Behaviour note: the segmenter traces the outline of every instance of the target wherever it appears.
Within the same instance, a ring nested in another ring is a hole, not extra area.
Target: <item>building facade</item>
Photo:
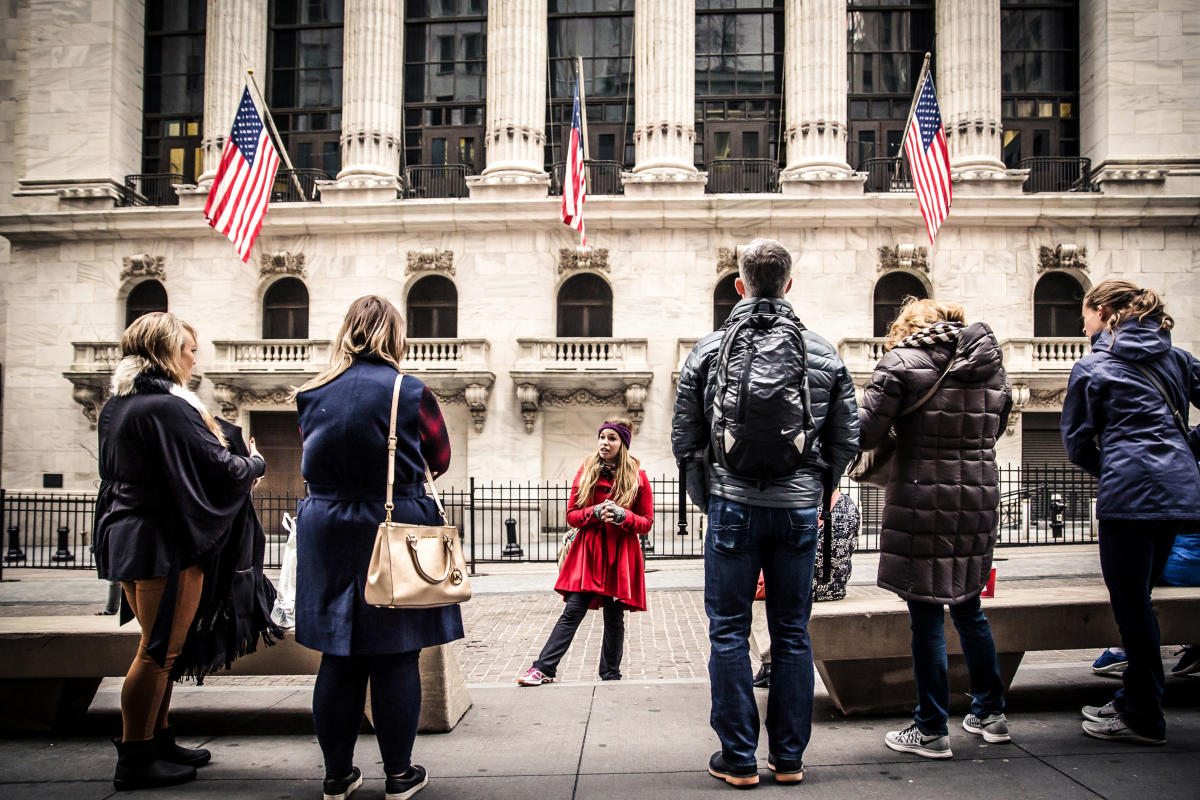
[[[1181,347],[1200,349],[1200,1],[1150,0],[868,2],[860,0],[252,0],[16,0],[0,7],[0,361],[3,367],[2,482],[7,489],[91,490],[97,485],[94,424],[125,324],[145,311],[168,308],[200,329],[199,396],[255,437],[270,462],[267,491],[300,492],[298,437],[287,390],[319,370],[348,303],[367,292],[385,295],[406,313],[411,340],[407,368],[436,390],[455,448],[449,480],[555,481],[571,477],[606,415],[630,415],[638,427],[634,449],[652,475],[674,471],[668,440],[676,371],[694,342],[720,324],[732,305],[737,246],[759,235],[780,239],[796,261],[791,300],[806,325],[835,343],[861,386],[882,352],[879,337],[907,294],[959,301],[1000,338],[1018,406],[999,450],[1005,463],[1062,460],[1056,424],[1070,366],[1088,350],[1078,324],[1081,292],[1109,276],[1124,276],[1164,293]],[[202,210],[249,68],[290,158],[249,263],[204,222]],[[897,153],[924,53],[930,52],[955,174],[951,214],[932,246]],[[576,68],[582,64],[587,105],[590,195],[585,208],[588,248],[557,217]]]

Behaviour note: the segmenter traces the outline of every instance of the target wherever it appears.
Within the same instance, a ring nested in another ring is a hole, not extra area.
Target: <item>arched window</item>
[[[903,272],[891,272],[880,279],[875,286],[874,295],[874,337],[883,337],[887,335],[890,326],[897,316],[905,298],[911,296],[922,299],[928,297],[924,284],[913,275]]]
[[[136,285],[130,292],[126,301],[126,313],[125,326],[127,327],[135,320],[142,315],[153,312],[166,312],[168,308],[168,300],[166,291],[163,285],[157,280],[146,280]]]
[[[734,286],[738,274],[734,273],[727,276],[719,282],[714,292],[713,307],[713,322],[714,330],[720,328],[724,323],[734,307],[741,298],[738,294]]]
[[[1084,294],[1083,288],[1073,276],[1060,272],[1050,272],[1043,276],[1036,285],[1034,291],[1034,337],[1074,337],[1082,335],[1081,305]]]
[[[444,276],[431,275],[419,279],[410,289],[407,299],[407,336],[411,338],[457,338],[457,290],[453,282]]]
[[[284,278],[272,284],[266,291],[263,301],[263,339],[308,339],[309,296],[306,287],[298,278]]]
[[[608,284],[599,276],[588,274],[581,274],[569,278],[561,287],[558,294],[557,317],[557,335],[561,337],[612,337],[612,292]]]

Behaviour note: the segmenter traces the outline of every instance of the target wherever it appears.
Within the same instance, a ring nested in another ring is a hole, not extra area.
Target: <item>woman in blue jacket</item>
[[[1192,528],[1200,518],[1200,475],[1194,453],[1200,449],[1200,427],[1186,429],[1186,413],[1189,404],[1200,404],[1200,362],[1188,352],[1171,346],[1170,331],[1174,323],[1157,293],[1124,280],[1108,279],[1087,292],[1082,306],[1085,333],[1091,338],[1092,352],[1076,363],[1071,373],[1061,421],[1064,444],[1072,462],[1099,478],[1097,509],[1101,566],[1128,661],[1122,685],[1111,702],[1101,707],[1084,706],[1084,733],[1102,739],[1161,745],[1165,740],[1165,723],[1161,705],[1164,680],[1158,624],[1150,599],[1150,588],[1159,580],[1177,533]]]
[[[325,761],[325,800],[343,800],[361,784],[361,772],[352,762],[369,680],[374,724],[386,775],[386,798],[396,800],[411,797],[427,783],[426,769],[410,762],[418,725],[421,694],[418,660],[420,649],[462,638],[463,630],[458,606],[419,610],[380,608],[365,604],[366,577],[378,524],[383,520],[388,460],[388,437],[393,387],[405,349],[404,322],[398,310],[383,297],[367,296],[354,301],[333,344],[331,366],[296,391],[303,447],[302,474],[309,488],[297,511],[296,641],[323,654],[313,693],[314,725]],[[393,520],[409,524],[442,524],[434,500],[426,495],[424,480],[426,462],[435,476],[446,471],[450,456],[449,438],[435,398],[418,378],[404,376],[397,411]]]

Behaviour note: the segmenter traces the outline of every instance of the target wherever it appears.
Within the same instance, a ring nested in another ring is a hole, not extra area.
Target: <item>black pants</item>
[[[565,608],[540,654],[533,666],[549,677],[556,676],[557,667],[570,645],[594,597],[600,597],[602,603],[604,630],[599,674],[604,681],[621,679],[620,666],[623,654],[624,632],[624,607],[616,598],[600,596],[589,592],[573,592],[566,595]]]
[[[1151,600],[1151,589],[1158,580],[1171,551],[1175,538],[1176,524],[1157,520],[1099,520],[1099,552],[1102,571],[1128,662],[1122,677],[1123,685],[1113,698],[1114,706],[1126,725],[1138,733],[1158,738],[1165,736],[1165,721],[1161,706],[1165,681],[1161,653],[1160,631]]]
[[[314,724],[324,759],[326,777],[345,777],[351,770],[356,739],[364,714],[367,685],[370,680],[373,723],[386,774],[399,776],[409,768],[420,715],[421,691],[418,650],[399,654],[352,656],[337,656],[323,654],[313,693]]]

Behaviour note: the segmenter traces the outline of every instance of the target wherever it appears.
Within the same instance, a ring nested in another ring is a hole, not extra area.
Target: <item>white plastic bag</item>
[[[280,575],[277,587],[277,596],[271,614],[272,620],[282,628],[295,628],[295,602],[297,561],[296,548],[296,523],[293,517],[285,512],[283,516],[283,526],[289,535],[285,545],[282,559]]]

